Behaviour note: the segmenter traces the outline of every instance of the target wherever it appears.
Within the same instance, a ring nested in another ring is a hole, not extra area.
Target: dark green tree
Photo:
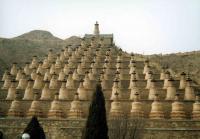
[[[32,117],[31,121],[29,123],[26,128],[25,127],[24,133],[28,133],[30,135],[30,139],[45,139],[45,134],[42,127],[40,125],[38,121],[37,117],[33,116],[35,117]]]
[[[88,118],[86,124],[86,126],[83,133],[83,139],[108,139],[108,129],[106,116],[105,101],[101,86],[101,85],[98,84],[96,87],[96,90],[93,95],[92,101],[90,105]]]
[[[3,139],[3,133],[4,132],[0,131],[0,139]]]

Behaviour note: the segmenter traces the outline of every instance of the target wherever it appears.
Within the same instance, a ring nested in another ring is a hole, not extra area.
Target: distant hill
[[[27,33],[26,33],[12,39],[20,39],[27,40],[42,41],[46,40],[55,41],[63,41],[63,40],[52,35],[50,32],[41,30],[35,30],[31,31]]]
[[[63,48],[69,45],[71,45],[76,41],[78,46],[79,41],[80,43],[80,38],[75,36],[68,38],[64,40],[58,38],[52,35],[50,32],[38,30],[33,30],[35,31],[32,31],[11,39],[0,38],[0,74],[2,74],[5,69],[9,67],[10,67],[13,62],[16,62],[22,65],[26,62],[31,60],[32,56],[36,55],[42,58],[46,55],[49,49],[53,49],[55,51],[59,51]]]
[[[66,44],[69,44],[80,45],[81,41],[80,37],[74,36],[72,36],[64,40]]]

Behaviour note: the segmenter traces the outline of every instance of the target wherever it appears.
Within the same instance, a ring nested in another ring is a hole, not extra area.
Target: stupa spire
[[[97,35],[97,37],[100,33],[99,29],[99,25],[97,21],[96,22],[94,26],[94,35]]]

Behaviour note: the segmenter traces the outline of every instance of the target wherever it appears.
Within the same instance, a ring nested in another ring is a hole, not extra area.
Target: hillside
[[[13,62],[16,62],[20,64],[24,64],[26,62],[31,60],[32,56],[36,55],[40,57],[40,58],[44,57],[49,49],[53,49],[55,51],[59,51],[63,48],[69,45],[74,45],[71,47],[79,45],[81,40],[79,37],[75,36],[70,37],[64,40],[58,38],[54,36],[49,32],[40,30],[36,30],[24,34],[14,38],[8,39],[0,38],[0,74],[2,74],[4,70],[8,67],[10,67]],[[178,53],[163,55],[158,55],[156,54],[148,56],[138,55],[141,59],[149,58],[154,64],[156,66],[160,69],[162,65],[168,65],[170,69],[175,76],[179,74],[183,71],[188,72],[192,75],[195,80],[200,84],[200,51],[194,51],[196,52]]]
[[[21,35],[17,37],[12,38],[15,39],[20,39],[27,40],[42,41],[46,40],[51,41],[62,41],[62,40],[52,35],[50,32],[41,30],[34,30],[32,31],[31,31],[27,33]]]
[[[64,40],[65,44],[69,45],[72,44],[76,45],[80,45],[81,41],[81,39],[76,36],[72,36]]]
[[[49,49],[53,49],[55,51],[59,51],[63,48],[69,45],[73,44],[74,41],[79,42],[80,42],[80,38],[75,36],[69,38],[65,40],[63,40],[53,36],[50,32],[45,31],[41,31],[35,30],[37,31],[32,31],[11,39],[0,38],[0,72],[1,76],[3,72],[6,68],[10,67],[13,62],[16,62],[20,64],[24,64],[26,62],[31,60],[32,56],[36,55],[42,58],[46,55]]]
[[[158,63],[158,65],[164,66],[168,66],[171,71],[172,71],[175,76],[178,76],[181,72],[185,71],[183,72],[189,73],[192,77],[196,81],[200,84],[200,51],[192,51],[194,52],[177,53],[162,55],[152,55],[148,56],[152,62]],[[161,68],[160,66],[159,68]]]

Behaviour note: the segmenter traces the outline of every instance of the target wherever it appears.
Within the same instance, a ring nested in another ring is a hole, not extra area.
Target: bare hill
[[[192,77],[196,81],[200,84],[200,51],[191,51],[193,52],[177,53],[162,55],[154,55],[148,56],[152,62],[156,63],[161,66],[168,66],[171,71],[172,71],[174,75],[178,76],[180,73],[184,71],[184,72],[189,73]]]
[[[9,67],[10,67],[13,62],[16,62],[20,64],[24,64],[26,62],[31,60],[32,56],[36,55],[42,58],[46,55],[49,49],[53,49],[55,51],[59,51],[63,48],[74,43],[74,41],[79,42],[80,42],[80,38],[75,36],[71,38],[71,37],[65,40],[60,39],[54,36],[49,32],[45,31],[35,30],[37,31],[32,31],[11,39],[0,38],[0,74],[2,74],[5,69]]]
[[[72,36],[64,40],[66,44],[70,45],[71,44],[76,45],[80,45],[81,41],[80,37],[74,36]]]
[[[51,34],[50,32],[42,30],[35,30],[31,31],[27,33],[25,33],[17,37],[13,38],[14,39],[20,39],[27,40],[42,41],[46,40],[55,41],[62,41],[62,39],[56,37]]]

